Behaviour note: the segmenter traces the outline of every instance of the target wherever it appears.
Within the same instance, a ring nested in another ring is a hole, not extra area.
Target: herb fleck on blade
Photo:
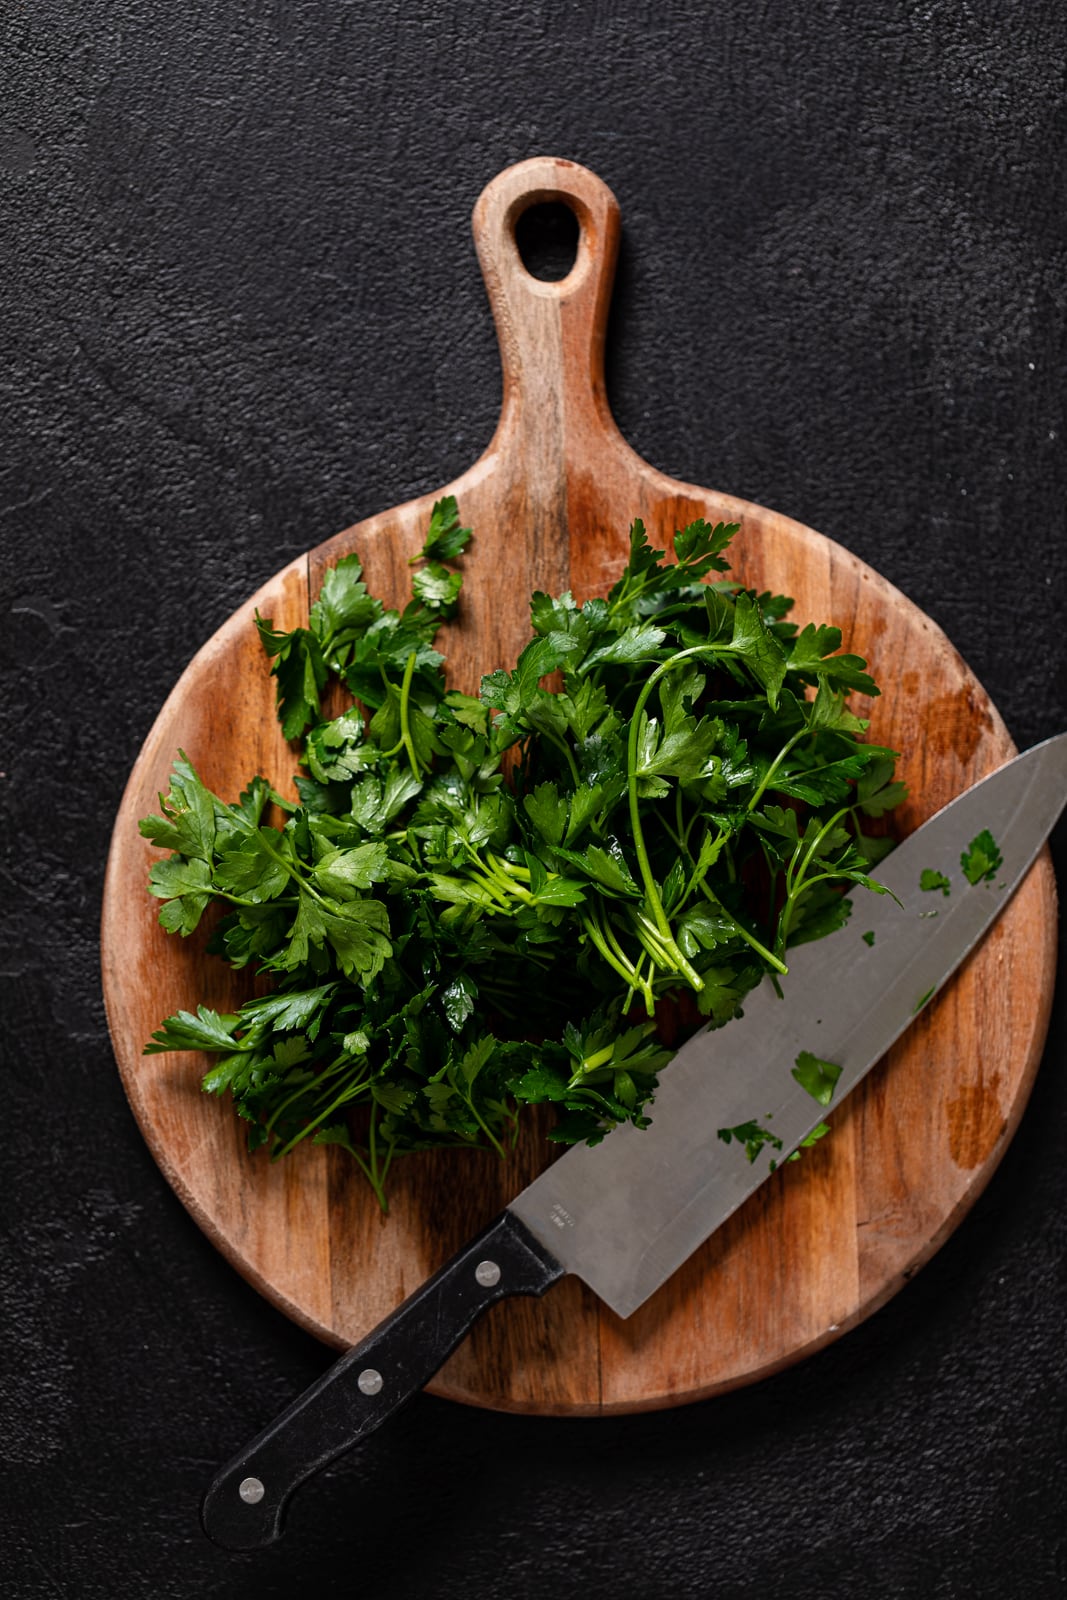
[[[791,1075],[809,1095],[824,1107],[829,1106],[842,1071],[841,1066],[822,1059],[808,1051],[800,1051]]]
[[[973,886],[983,881],[993,881],[1004,861],[998,845],[989,830],[984,829],[972,840],[960,858],[961,867],[969,883]]]

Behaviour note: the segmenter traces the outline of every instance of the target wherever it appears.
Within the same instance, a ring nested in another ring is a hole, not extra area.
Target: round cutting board
[[[363,1336],[497,1212],[553,1155],[541,1125],[529,1127],[512,1157],[457,1151],[416,1155],[394,1165],[387,1217],[343,1150],[305,1146],[276,1165],[248,1150],[232,1107],[198,1091],[205,1060],[188,1054],[143,1056],[143,1045],[165,1015],[200,1002],[229,1011],[248,995],[247,981],[205,953],[204,929],[185,940],[164,934],[144,885],[156,853],[138,834],[137,819],[154,809],[179,747],[223,798],[234,799],[256,771],[290,794],[295,757],[281,738],[253,611],[288,629],[304,622],[327,565],[357,549],[373,593],[402,604],[433,499],[451,491],[475,536],[464,562],[463,618],[444,637],[451,682],[471,692],[484,672],[511,665],[528,636],[527,598],[533,589],[603,594],[625,562],[629,522],[640,515],[658,544],[696,517],[742,524],[732,547],[735,574],[748,585],[795,596],[794,620],[840,625],[845,647],[868,658],[883,697],[853,708],[872,719],[871,737],[901,752],[900,772],[911,792],[894,823],[904,833],[1016,752],[995,707],[943,634],[917,607],[838,544],[767,509],[661,475],[626,445],[607,410],[601,358],[620,219],[613,195],[593,174],[566,161],[535,159],[503,172],[478,200],[473,227],[501,346],[505,384],[501,421],[486,454],[455,484],[355,525],[282,570],[195,657],[162,709],[132,773],[115,826],[101,926],[105,996],[117,1061],[136,1118],[163,1173],[210,1239],[271,1302],[330,1344],[345,1348]],[[440,1396],[512,1411],[583,1414],[668,1406],[751,1382],[830,1342],[886,1301],[950,1234],[991,1176],[1021,1116],[1047,1031],[1055,959],[1055,886],[1046,852],[977,952],[831,1119],[833,1135],[781,1170],[625,1323],[569,1277],[543,1299],[496,1305],[428,1387]],[[567,278],[548,284],[527,274],[515,244],[515,221],[532,203],[564,201],[580,224],[578,256]]]

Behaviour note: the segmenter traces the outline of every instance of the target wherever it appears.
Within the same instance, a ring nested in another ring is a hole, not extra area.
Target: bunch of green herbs
[[[696,521],[676,534],[671,562],[634,521],[627,565],[606,597],[532,595],[532,636],[513,669],[491,670],[474,696],[449,690],[434,637],[458,608],[467,539],[454,498],[435,503],[406,608],[393,611],[368,592],[356,554],[329,569],[307,626],[285,633],[257,616],[285,736],[301,748],[294,803],[257,775],[234,804],[209,791],[182,753],[167,795],[140,831],[170,855],[151,869],[165,929],[188,936],[211,904],[223,908],[208,947],[233,966],[269,976],[272,991],[225,1015],[204,1006],[166,1018],[146,1051],[203,1050],[217,1058],[202,1083],[209,1093],[230,1092],[256,1146],[279,1158],[307,1139],[348,1149],[384,1205],[389,1168],[398,1155],[439,1146],[506,1150],[524,1104],[553,1104],[552,1140],[593,1143],[622,1121],[646,1126],[657,1079],[681,1030],[726,1024],[766,973],[785,976],[789,948],[842,926],[854,884],[882,892],[869,873],[889,844],[864,830],[902,797],[891,750],[860,740],[868,725],[847,708],[850,693],[878,694],[862,657],[841,652],[838,628],[789,623],[790,599],[747,589],[723,577],[735,526]],[[338,682],[352,702],[336,717],[322,708]]]

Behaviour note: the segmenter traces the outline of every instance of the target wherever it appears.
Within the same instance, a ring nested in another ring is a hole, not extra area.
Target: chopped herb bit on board
[[[868,724],[847,708],[850,693],[878,694],[862,658],[840,652],[840,629],[786,621],[792,602],[723,577],[736,526],[695,521],[674,535],[672,560],[633,522],[626,566],[608,593],[578,602],[571,593],[530,597],[530,639],[514,664],[490,663],[476,695],[450,689],[435,636],[462,605],[462,559],[471,536],[452,496],[436,502],[413,567],[411,600],[395,610],[368,592],[356,553],[329,569],[305,626],[284,632],[259,615],[255,623],[276,683],[278,716],[299,762],[294,801],[257,775],[235,801],[214,794],[179,752],[168,793],[140,831],[164,853],[149,877],[164,929],[188,938],[214,908],[208,950],[272,987],[225,1015],[195,1002],[161,1022],[146,1051],[195,1050],[214,1056],[202,1088],[232,1098],[256,1145],[280,1158],[307,1140],[348,1150],[384,1204],[390,1165],[399,1154],[441,1146],[507,1151],[525,1105],[551,1105],[554,1141],[594,1143],[622,1121],[647,1126],[658,1075],[687,1031],[727,1024],[765,974],[787,975],[790,950],[845,925],[854,887],[885,893],[871,873],[890,845],[864,828],[904,797],[891,750],[863,740]]]
[[[862,938],[867,945],[872,947],[875,943],[875,932],[872,930],[868,930],[861,935]]]
[[[949,878],[940,872],[929,868],[922,871],[920,877],[920,890],[928,892],[940,890],[946,897],[950,895],[951,885]]]

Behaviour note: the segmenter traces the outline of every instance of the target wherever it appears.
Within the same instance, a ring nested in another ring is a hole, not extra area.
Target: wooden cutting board
[[[296,760],[279,735],[267,667],[252,621],[255,608],[285,629],[304,622],[327,565],[358,549],[372,590],[394,605],[408,596],[407,558],[420,547],[433,498],[451,491],[476,534],[464,563],[463,617],[444,642],[452,684],[473,692],[483,672],[512,664],[527,635],[530,591],[605,593],[625,561],[629,522],[639,514],[658,544],[694,518],[740,521],[733,571],[749,585],[795,595],[794,620],[839,624],[846,647],[867,657],[885,694],[869,705],[871,737],[898,750],[912,797],[895,816],[905,833],[1015,752],[990,698],[940,631],[916,606],[835,542],[764,508],[663,476],[635,454],[617,431],[606,401],[602,355],[620,221],[614,196],[593,174],[567,161],[536,158],[505,171],[487,187],[474,212],[474,232],[503,354],[504,396],[499,428],[483,457],[453,485],[355,525],[282,570],[195,657],[164,706],[133,771],[117,819],[107,875],[102,928],[104,989],[117,1062],[135,1115],[162,1172],[210,1239],[271,1302],[333,1346],[353,1344],[494,1215],[552,1157],[541,1128],[529,1128],[513,1158],[464,1151],[415,1156],[395,1165],[387,1218],[343,1151],[306,1146],[277,1165],[248,1152],[231,1106],[199,1093],[202,1058],[141,1054],[163,1016],[199,1001],[229,1011],[249,993],[243,981],[204,951],[204,938],[165,936],[144,885],[155,853],[138,835],[137,819],[155,808],[179,746],[223,797],[233,798],[256,771],[290,794]],[[1046,852],[980,949],[832,1118],[833,1135],[778,1173],[633,1317],[624,1323],[569,1277],[543,1299],[496,1305],[429,1386],[436,1395],[517,1412],[588,1414],[668,1406],[751,1382],[827,1344],[886,1301],[949,1236],[989,1179],[1022,1114],[1047,1030],[1055,960],[1055,885]],[[565,201],[581,227],[577,262],[562,282],[542,282],[528,275],[515,246],[515,221],[532,203]]]

